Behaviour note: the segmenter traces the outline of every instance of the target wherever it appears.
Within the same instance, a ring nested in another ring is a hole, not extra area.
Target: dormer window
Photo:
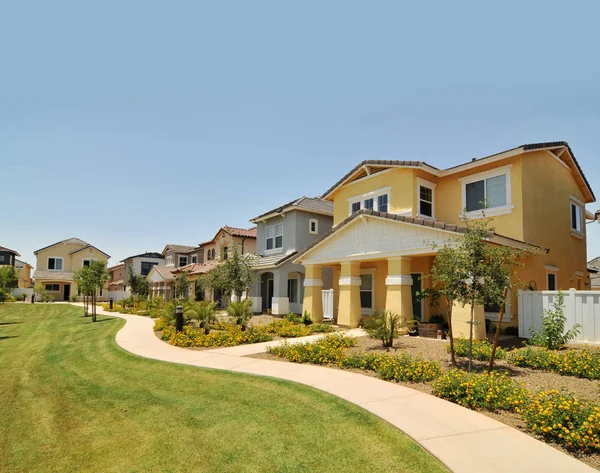
[[[362,209],[371,210],[375,210],[381,212],[388,212],[390,187],[380,189],[357,196],[348,199],[350,206],[350,214],[355,213]]]
[[[483,216],[490,216],[506,214],[510,213],[514,207],[511,203],[511,192],[510,169],[513,165],[511,165],[459,179],[462,183],[463,187],[463,208],[469,218],[479,218]]]

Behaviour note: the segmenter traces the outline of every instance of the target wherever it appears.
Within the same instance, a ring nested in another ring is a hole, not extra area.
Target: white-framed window
[[[513,165],[510,165],[458,179],[462,184],[462,198],[463,208],[466,212],[467,217],[474,218],[482,217],[484,213],[488,216],[500,215],[510,213],[514,207],[511,202],[511,180],[510,169]]]
[[[279,223],[274,225],[268,226],[266,229],[266,251],[270,250],[279,249],[283,247],[283,224]]]
[[[172,255],[168,255],[170,256],[166,256],[165,261],[165,265],[168,266],[173,266],[173,259]]]
[[[418,205],[417,214],[419,217],[430,218],[435,218],[435,209],[434,205],[435,201],[435,190],[436,184],[417,177],[417,199]]]
[[[547,282],[546,289],[550,291],[554,291],[558,289],[558,276],[559,268],[552,266],[546,266],[546,280]]]
[[[48,259],[48,263],[47,267],[49,271],[61,271],[63,270],[63,266],[64,260],[62,257],[49,257]]]
[[[354,196],[348,199],[349,205],[349,210],[350,214],[355,213],[362,209],[374,210],[387,213],[389,210],[390,187],[375,190],[358,196]]]
[[[92,259],[87,259],[87,258],[82,260],[82,267],[89,267],[92,261],[95,261]]]
[[[360,293],[360,297],[362,313],[367,314],[373,314],[375,307],[375,294],[374,269],[365,269],[361,270],[360,279],[361,277]]]
[[[288,295],[289,303],[298,303],[299,298],[298,291],[299,286],[297,278],[291,278],[289,279],[288,280]]]
[[[195,264],[197,263],[197,256],[195,255],[193,256],[192,257],[192,263]]]
[[[310,219],[309,222],[309,233],[314,235],[318,234],[318,220],[316,219]]]
[[[45,284],[45,290],[49,292],[59,292],[60,290],[60,284]]]
[[[571,197],[570,206],[570,212],[571,228],[572,232],[583,234],[583,205],[578,201]]]
[[[178,267],[186,266],[188,264],[188,260],[187,256],[179,256],[178,259]]]

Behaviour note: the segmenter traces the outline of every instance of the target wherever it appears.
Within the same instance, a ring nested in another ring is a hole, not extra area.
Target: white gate
[[[580,325],[580,332],[574,341],[592,343],[600,343],[600,291],[579,291],[572,289],[567,291],[563,291],[565,312],[567,319],[565,329],[570,329],[576,324]],[[523,338],[529,338],[531,334],[531,328],[541,329],[542,323],[542,311],[551,308],[558,291],[519,291],[519,336]]]
[[[328,290],[322,290],[322,295],[323,317],[326,320],[333,320],[333,306],[334,308],[333,299],[334,295],[333,292],[333,288]]]

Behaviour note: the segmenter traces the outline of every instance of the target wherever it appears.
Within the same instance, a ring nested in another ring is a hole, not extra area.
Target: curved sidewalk
[[[195,366],[278,378],[305,384],[337,396],[361,407],[383,419],[399,429],[417,442],[455,473],[504,473],[542,471],[546,473],[590,473],[596,470],[557,450],[525,434],[481,414],[419,391],[371,377],[346,371],[316,366],[243,357],[228,349],[196,351],[175,347],[159,340],[153,333],[153,320],[146,317],[109,313],[98,307],[98,314],[121,317],[128,322],[117,334],[115,339],[121,347],[129,352],[147,358]]]

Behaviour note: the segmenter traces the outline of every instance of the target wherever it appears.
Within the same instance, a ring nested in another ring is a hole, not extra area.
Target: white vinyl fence
[[[334,296],[333,289],[328,290],[322,290],[322,295],[323,317],[326,320],[332,320],[333,318],[334,304],[333,306]]]
[[[13,297],[17,297],[22,295],[25,294],[27,295],[27,300],[29,300],[33,294],[34,290],[30,288],[17,288],[12,291],[12,293]]]
[[[600,343],[600,291],[579,291],[572,289],[563,292],[565,312],[567,319],[566,327],[567,331],[576,324],[580,324],[580,332],[574,341],[590,343]],[[529,338],[531,334],[531,328],[540,329],[542,325],[542,311],[551,308],[558,291],[519,291],[519,337]]]
[[[129,298],[131,295],[130,291],[109,291],[108,294],[108,300],[113,299],[114,302],[124,299]]]

